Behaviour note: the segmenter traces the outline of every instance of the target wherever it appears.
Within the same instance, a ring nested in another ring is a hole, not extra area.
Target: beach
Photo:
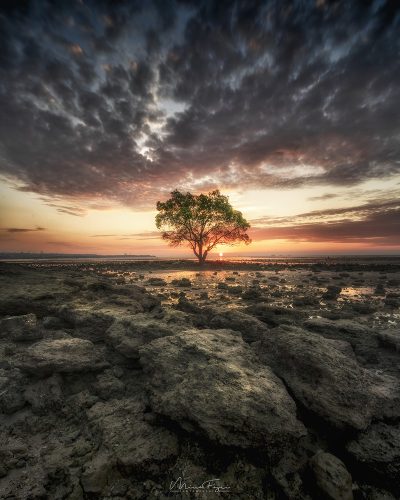
[[[189,260],[110,261],[59,261],[1,262],[0,267],[0,398],[1,446],[0,489],[3,498],[221,498],[317,498],[395,498],[400,474],[400,395],[399,388],[400,354],[400,266],[397,258],[368,258],[218,260],[201,266]]]

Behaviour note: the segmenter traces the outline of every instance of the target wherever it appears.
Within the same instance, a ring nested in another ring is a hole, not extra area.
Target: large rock
[[[353,500],[352,485],[352,478],[345,466],[343,462],[333,455],[329,453],[319,452],[314,455],[310,461],[310,466],[315,483],[315,489],[318,496],[327,500]]]
[[[123,395],[125,388],[125,384],[118,378],[114,374],[112,370],[106,370],[98,374],[96,378],[96,382],[93,387],[96,393],[103,399],[109,399],[118,397]]]
[[[190,430],[196,429],[204,432],[212,439],[226,445],[235,445],[245,447],[268,447],[277,443],[287,442],[305,434],[305,428],[296,418],[296,407],[282,383],[269,368],[259,363],[250,348],[244,342],[239,333],[229,330],[197,330],[193,329],[153,341],[140,349],[140,361],[149,378],[148,386],[151,404],[154,411],[166,415]]]
[[[272,331],[272,335],[263,339],[256,347],[260,359],[273,368],[274,372],[283,379],[296,399],[305,407],[326,421],[339,428],[349,427],[362,430],[368,426],[374,416],[394,416],[399,413],[399,386],[395,379],[376,375],[375,373],[361,367],[351,353],[351,346],[343,341],[328,339],[296,327],[282,327]]]
[[[370,335],[374,335],[372,331],[367,325],[362,324],[359,322],[346,319],[333,320],[321,317],[316,317],[308,319],[304,322],[304,326],[308,329],[325,335],[335,337],[344,340],[351,341],[352,338],[358,339],[365,338]]]
[[[53,375],[45,379],[36,382],[28,386],[24,392],[24,396],[27,402],[31,405],[33,413],[40,415],[44,415],[48,412],[60,409],[63,403],[63,398],[61,386],[61,377],[58,373]]]
[[[25,382],[21,373],[18,369],[4,370],[6,369],[0,369],[0,413],[11,414],[21,409],[25,404],[25,399],[23,393],[23,387]]]
[[[87,411],[89,420],[101,437],[103,448],[108,451],[110,463],[124,468],[128,471],[141,471],[145,470],[149,473],[151,467],[155,467],[177,455],[178,451],[176,437],[166,429],[152,426],[144,420],[145,403],[138,398],[127,398],[119,400],[115,399],[105,402],[98,402]]]
[[[47,375],[55,372],[62,373],[70,373],[82,371],[94,371],[99,370],[107,366],[107,364],[102,356],[100,351],[88,340],[77,338],[62,338],[53,340],[43,340],[30,346],[22,353],[15,357],[12,361],[14,365],[22,370],[33,374],[42,375]]]
[[[47,316],[43,318],[42,323],[43,328],[47,330],[56,330],[64,328],[66,326],[64,321],[61,319],[55,316]]]
[[[345,319],[333,320],[326,318],[312,318],[305,321],[303,326],[307,329],[317,332],[326,337],[340,340],[344,340],[350,343],[358,357],[362,360],[367,361],[375,359],[378,346],[378,339],[375,331],[366,325],[356,321]]]
[[[86,463],[80,480],[83,490],[88,494],[93,494],[100,495],[105,488],[108,482],[112,482],[112,476],[115,475],[113,464],[108,453],[101,451],[95,455],[90,462]]]
[[[378,332],[378,341],[381,346],[395,351],[400,353],[400,331],[390,330],[386,330],[384,331]]]
[[[69,326],[79,331],[79,335],[84,337],[93,342],[103,341],[105,333],[107,329],[115,319],[111,315],[98,311],[93,311],[87,308],[76,308],[68,305],[64,305],[57,310],[57,315]]]
[[[135,303],[135,307],[137,308],[137,312],[146,312],[151,311],[159,306],[161,302],[159,298],[154,295],[150,293],[143,287],[132,284],[127,285],[120,285],[114,286],[113,291],[115,294],[128,297],[131,303]]]
[[[243,339],[247,342],[253,342],[261,339],[261,337],[269,331],[267,326],[262,322],[256,318],[240,311],[228,310],[218,312],[210,320],[209,326],[214,329],[231,329],[240,332]]]
[[[39,339],[43,337],[43,334],[38,327],[37,320],[35,314],[30,313],[25,315],[7,317],[0,320],[0,337],[4,337],[10,340],[17,341],[30,341]]]
[[[292,449],[285,448],[281,454],[278,461],[272,464],[271,470],[271,474],[274,480],[281,490],[284,498],[295,499],[304,498],[304,489],[303,476],[309,461],[309,457],[316,447],[315,436],[308,435],[298,441],[298,445]]]
[[[262,303],[258,303],[253,305],[246,308],[246,313],[254,316],[263,322],[272,327],[279,326],[283,324],[295,324],[305,316],[305,313],[296,309],[285,308],[285,307],[274,306]]]
[[[0,316],[15,315],[24,315],[32,313],[40,317],[48,315],[54,306],[54,303],[65,298],[61,293],[60,296],[40,296],[31,295],[24,287],[23,291],[23,295],[0,297]]]
[[[359,435],[357,440],[352,441],[346,446],[349,452],[359,464],[366,468],[366,474],[374,474],[379,476],[385,483],[400,484],[400,425],[388,425],[382,422],[380,422],[370,426],[367,430]]]
[[[128,359],[139,359],[139,348],[155,339],[173,334],[173,332],[169,327],[162,323],[153,319],[144,318],[143,315],[138,315],[131,320],[116,320],[106,332],[106,339],[114,348],[118,352]]]

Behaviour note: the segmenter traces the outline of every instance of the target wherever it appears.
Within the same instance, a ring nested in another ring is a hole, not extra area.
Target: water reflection
[[[328,269],[297,268],[294,264],[303,259],[292,259],[288,268],[239,268],[223,269],[226,260],[225,256],[222,261],[212,269],[208,268],[204,269],[194,268],[188,270],[140,266],[133,267],[117,262],[103,262],[98,264],[93,262],[69,262],[68,264],[59,262],[37,262],[28,266],[39,268],[63,268],[81,273],[87,272],[91,274],[110,278],[118,285],[140,285],[160,297],[162,304],[176,304],[183,295],[191,302],[202,307],[207,306],[227,308],[241,308],[244,312],[249,305],[260,303],[272,307],[289,308],[307,316],[342,317],[351,317],[356,321],[360,316],[359,311],[363,311],[363,317],[378,327],[390,327],[400,323],[400,314],[394,298],[392,304],[386,304],[385,299],[388,293],[395,295],[398,291],[400,273],[396,271],[379,272],[367,266],[363,271],[338,272]],[[322,298],[327,289],[331,284],[339,287],[341,291],[336,300],[326,300]],[[180,286],[172,280],[190,279],[190,286]],[[376,293],[378,283],[381,287],[382,293]],[[163,280],[158,283],[151,278]]]
[[[342,297],[354,299],[359,299],[364,298],[373,294],[374,290],[374,288],[373,287],[369,287],[363,286],[365,287],[346,287],[342,289],[341,293]]]

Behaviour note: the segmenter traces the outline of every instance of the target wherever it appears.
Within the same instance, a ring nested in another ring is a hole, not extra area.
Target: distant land
[[[40,253],[18,252],[2,252],[0,255],[0,260],[22,259],[26,260],[37,259],[146,259],[150,258],[153,259],[158,257],[152,255],[140,255],[142,254],[135,255],[131,254],[113,255],[89,254],[81,254],[59,253]]]
[[[49,253],[41,252],[37,253],[33,252],[0,252],[0,261],[37,260],[107,260],[111,261],[132,260],[149,260],[172,261],[193,261],[191,256],[178,255],[162,256],[163,257],[147,254],[107,254],[85,253]],[[310,253],[306,254],[283,254],[239,255],[232,254],[212,259],[214,262],[233,261],[239,260],[243,262],[247,261],[252,262],[256,261],[275,260],[273,261],[286,260],[291,261],[295,260],[310,261],[314,260],[351,261],[359,260],[362,261],[391,261],[400,259],[400,254],[319,254]]]

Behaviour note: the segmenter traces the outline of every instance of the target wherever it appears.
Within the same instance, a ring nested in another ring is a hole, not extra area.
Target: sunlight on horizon
[[[156,209],[137,210],[106,200],[59,199],[54,200],[31,193],[17,190],[7,181],[0,186],[1,229],[0,243],[2,251],[122,254],[148,254],[164,256],[190,255],[190,251],[182,247],[175,249],[168,247],[158,236],[154,222]],[[250,221],[266,217],[288,220],[301,214],[315,211],[341,209],[354,206],[357,195],[357,205],[361,205],[380,196],[398,183],[387,180],[371,180],[356,188],[338,187],[333,194],[329,188],[313,187],[283,190],[271,189],[249,190],[227,190],[230,201]],[[230,247],[223,247],[225,254],[257,255],[261,254],[315,252],[327,253],[334,252],[390,252],[394,249],[367,239],[363,242],[354,243],[346,241],[302,241],[300,234],[298,240],[253,238],[253,243],[248,247],[241,245]],[[34,231],[37,226],[45,229],[41,231]],[[9,232],[10,228],[22,231]],[[395,180],[400,181],[400,176]]]

